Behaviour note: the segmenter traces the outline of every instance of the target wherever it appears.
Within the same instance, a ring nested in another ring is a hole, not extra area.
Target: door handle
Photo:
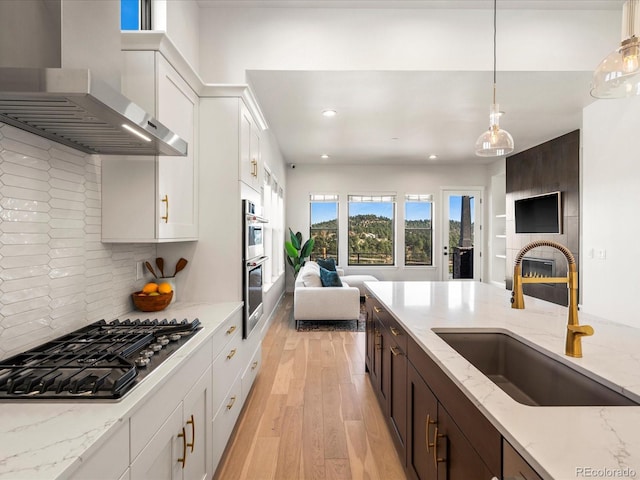
[[[181,463],[182,467],[182,469],[184,469],[186,465],[187,444],[186,437],[186,432],[184,427],[182,427],[182,430],[180,434],[178,434],[178,438],[182,438],[182,442],[183,450],[182,458],[178,458],[178,460],[177,461]]]
[[[186,444],[187,447],[190,447],[191,451],[191,453],[193,453],[195,444],[195,423],[193,414],[192,414],[189,419],[186,423],[191,425],[191,434],[192,432],[191,442]]]

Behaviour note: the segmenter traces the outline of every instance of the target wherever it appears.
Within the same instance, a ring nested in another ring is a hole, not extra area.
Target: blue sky
[[[318,223],[330,220],[333,220],[337,218],[337,204],[329,202],[326,203],[322,202],[317,202],[315,203],[311,203],[311,223]]]

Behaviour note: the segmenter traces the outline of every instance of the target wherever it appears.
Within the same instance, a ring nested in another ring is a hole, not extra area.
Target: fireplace
[[[552,277],[556,277],[555,259],[550,259],[540,258],[524,257],[521,263],[522,277],[533,277],[537,278]],[[543,284],[546,285],[554,285],[552,284]]]

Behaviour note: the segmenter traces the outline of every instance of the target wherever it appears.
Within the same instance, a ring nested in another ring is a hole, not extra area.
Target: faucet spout
[[[583,336],[593,335],[594,329],[588,325],[579,326],[578,317],[578,299],[577,295],[578,281],[576,263],[572,253],[564,246],[552,241],[541,240],[529,243],[520,250],[516,257],[514,268],[512,296],[511,300],[512,308],[519,309],[524,309],[524,298],[522,284],[527,283],[567,283],[569,292],[569,307],[565,348],[566,355],[578,358],[582,357],[581,340]],[[565,255],[567,260],[569,273],[567,277],[522,277],[521,263],[525,254],[530,250],[542,246],[547,246],[555,248]]]

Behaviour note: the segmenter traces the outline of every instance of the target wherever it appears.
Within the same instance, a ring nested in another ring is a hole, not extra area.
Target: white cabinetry
[[[506,192],[506,178],[505,174],[498,174],[491,177],[491,236],[490,240],[491,252],[490,275],[491,283],[504,287],[506,274]]]
[[[263,175],[263,167],[260,149],[260,132],[253,117],[247,107],[241,101],[239,118],[240,120],[240,155],[239,162],[240,180],[257,192],[260,193]]]
[[[210,452],[212,444],[212,373],[210,361],[212,353],[210,341],[181,366],[178,372],[169,378],[159,392],[141,407],[130,419],[131,436],[131,480],[152,479],[156,480],[173,479],[209,479],[213,473],[213,466]]]
[[[130,478],[129,473],[129,423],[126,421],[117,427],[117,431],[101,446],[99,451],[83,460],[81,465],[71,478],[80,480],[84,479],[101,480],[125,480]]]
[[[117,156],[102,158],[102,241],[107,242],[162,242],[196,240],[198,236],[197,207],[198,203],[197,184],[197,130],[199,98],[161,53],[153,51],[128,51],[124,53],[125,72],[123,79],[123,93],[149,112],[188,143],[188,153],[186,157],[173,156],[141,157]]]

